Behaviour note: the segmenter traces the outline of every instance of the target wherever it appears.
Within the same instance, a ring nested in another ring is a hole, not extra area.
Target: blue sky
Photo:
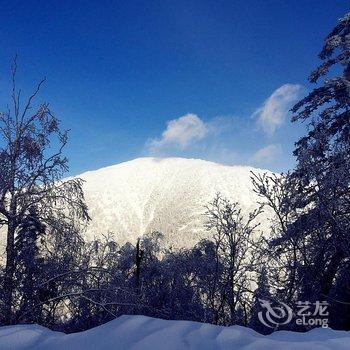
[[[9,66],[11,58],[16,51],[19,56],[19,83],[24,91],[29,93],[34,83],[44,76],[48,79],[39,99],[48,101],[64,127],[70,129],[70,143],[67,149],[72,175],[142,156],[174,156],[197,157],[230,164],[247,164],[280,171],[293,166],[292,150],[294,142],[305,127],[288,123],[288,108],[310,88],[307,82],[308,73],[318,64],[317,55],[321,48],[323,40],[336,22],[349,8],[347,1],[332,0],[282,1],[203,1],[27,1],[2,1],[0,16],[0,101],[5,102],[8,95]]]

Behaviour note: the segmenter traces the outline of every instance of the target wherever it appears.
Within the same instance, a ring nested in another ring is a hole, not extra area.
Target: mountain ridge
[[[102,168],[97,170],[85,172],[77,176],[84,180],[83,188],[92,220],[87,229],[86,234],[89,240],[109,232],[113,232],[118,243],[135,242],[138,237],[153,231],[161,231],[164,235],[165,245],[178,248],[192,246],[202,238],[206,238],[208,234],[204,227],[204,219],[205,205],[219,192],[232,201],[239,202],[244,216],[257,207],[258,196],[254,193],[250,177],[252,172],[261,173],[271,171],[245,166],[231,166],[199,159],[187,158],[163,158],[143,157]],[[267,221],[264,215],[261,218],[265,225]]]
[[[254,166],[239,164],[231,164],[233,165],[218,162],[210,160],[200,158],[174,157],[157,157],[146,156],[142,157],[139,157],[128,160],[122,161],[116,164],[108,165],[98,168],[90,170],[86,170],[78,174],[70,176],[70,178],[75,177],[79,177],[83,175],[107,169],[109,169],[130,163],[142,161],[148,161],[146,160],[158,162],[170,160],[176,160],[195,161],[212,164],[214,164],[218,166],[234,168],[247,168],[260,171],[272,173],[276,173],[269,169],[254,167]]]

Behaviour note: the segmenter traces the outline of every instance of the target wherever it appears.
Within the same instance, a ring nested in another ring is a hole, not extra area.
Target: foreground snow
[[[350,349],[350,332],[338,331],[327,329],[315,329],[307,333],[297,333],[280,331],[268,336],[263,336],[250,329],[238,326],[228,327],[223,327],[187,321],[168,321],[141,316],[123,316],[106,324],[84,332],[67,335],[49,330],[43,327],[35,325],[23,325],[4,327],[0,328],[0,350],[7,350],[72,350],[119,350],[124,349],[161,350],[181,350],[192,349],[205,350],[210,349],[253,350],[323,350],[329,349],[340,350]]]

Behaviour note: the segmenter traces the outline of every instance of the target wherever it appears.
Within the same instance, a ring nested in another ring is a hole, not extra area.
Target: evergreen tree
[[[350,226],[350,63],[350,14],[346,14],[325,40],[325,44],[320,54],[323,63],[310,75],[310,82],[316,83],[325,76],[324,81],[293,107],[293,121],[308,121],[308,133],[297,142],[294,153],[297,158],[297,165],[295,170],[291,175],[296,184],[296,189],[294,201],[300,212],[300,216],[289,228],[289,234],[295,234],[302,229],[304,236],[304,253],[309,257],[309,263],[301,267],[300,271],[303,279],[307,285],[302,296],[320,300],[326,299],[331,289],[338,272],[344,263],[349,258]],[[331,77],[331,69],[336,75]]]
[[[249,323],[249,327],[255,330],[260,333],[264,334],[268,334],[272,332],[272,329],[265,326],[259,320],[258,315],[262,310],[261,303],[260,305],[260,300],[271,300],[271,296],[269,287],[269,283],[266,266],[262,267],[262,268],[258,278],[257,288],[254,292],[253,301]]]

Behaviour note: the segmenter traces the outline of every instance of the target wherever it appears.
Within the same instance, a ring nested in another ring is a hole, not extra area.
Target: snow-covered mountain
[[[205,205],[212,200],[217,192],[232,200],[240,203],[243,213],[246,214],[257,207],[257,196],[253,191],[250,177],[251,171],[258,172],[266,171],[243,166],[227,166],[207,161],[196,159],[172,158],[141,158],[85,173],[78,176],[86,181],[83,186],[92,221],[87,230],[87,238],[97,237],[108,232],[113,232],[118,242],[123,243],[128,241],[135,242],[136,238],[146,233],[156,230],[161,231],[165,237],[165,244],[180,247],[190,246],[208,234],[203,226],[204,220]],[[266,224],[266,219],[262,216],[261,221]]]

